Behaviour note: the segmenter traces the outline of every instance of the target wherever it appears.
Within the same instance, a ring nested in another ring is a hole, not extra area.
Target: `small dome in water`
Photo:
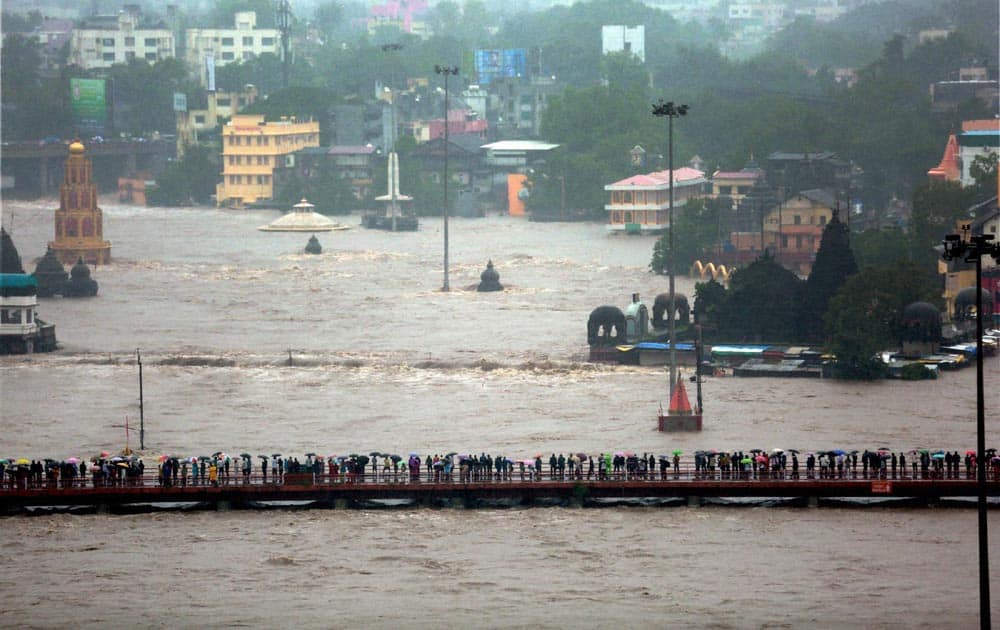
[[[481,274],[481,281],[477,288],[478,292],[504,291],[504,287],[499,283],[499,274],[494,268],[493,261],[489,259],[487,267]]]
[[[318,254],[322,253],[322,247],[315,235],[312,235],[309,240],[305,248],[305,252],[311,254]]]

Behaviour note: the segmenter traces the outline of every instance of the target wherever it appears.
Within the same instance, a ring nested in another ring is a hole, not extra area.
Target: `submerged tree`
[[[825,330],[830,341],[828,347],[836,357],[834,375],[840,378],[868,380],[884,376],[884,365],[877,355],[882,351],[896,347],[903,334],[902,313],[907,305],[917,301],[938,302],[936,292],[925,282],[919,268],[910,262],[887,267],[866,269],[848,279],[829,303],[825,318]]]
[[[794,341],[799,339],[800,306],[804,283],[795,274],[776,262],[770,254],[764,254],[752,264],[733,273],[725,301],[718,309],[718,319],[721,337],[737,340],[758,341]]]

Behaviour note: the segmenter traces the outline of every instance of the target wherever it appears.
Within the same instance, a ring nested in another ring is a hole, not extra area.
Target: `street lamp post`
[[[674,244],[674,198],[673,194],[674,182],[673,149],[673,121],[675,117],[686,115],[688,108],[686,104],[675,105],[673,101],[665,102],[661,99],[653,105],[652,112],[655,117],[668,117],[668,136],[669,202],[669,229],[668,236],[669,254],[668,258],[669,272],[669,306],[670,366],[670,392],[671,396],[676,385],[677,377],[676,352],[675,293]]]
[[[458,74],[458,66],[434,65],[435,73],[444,75],[445,110],[444,123],[444,174],[443,189],[444,193],[443,200],[444,266],[443,291],[450,291],[448,271],[449,264],[448,251],[449,242],[448,221],[449,212],[448,205],[448,146],[449,142],[448,97],[448,80],[449,76]]]
[[[945,237],[943,257],[946,261],[961,259],[975,264],[976,288],[976,339],[977,355],[976,359],[977,433],[976,463],[978,499],[978,539],[980,602],[980,627],[985,630],[991,628],[991,622],[988,549],[988,527],[987,514],[985,426],[983,355],[982,257],[986,255],[992,256],[996,260],[1000,260],[1000,244],[992,243],[994,238],[993,234],[969,235],[969,225],[962,225],[963,234],[950,234]]]

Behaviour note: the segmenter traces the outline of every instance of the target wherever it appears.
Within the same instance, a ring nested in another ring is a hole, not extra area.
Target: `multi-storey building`
[[[314,121],[300,122],[291,117],[275,122],[265,122],[264,115],[247,115],[237,114],[222,128],[223,164],[222,182],[217,185],[216,192],[217,204],[240,207],[248,203],[272,199],[274,190],[273,174],[274,168],[292,166],[295,158],[291,154],[304,148],[319,146],[319,123]]]
[[[98,24],[72,30],[70,38],[69,64],[78,66],[86,70],[107,68],[116,63],[127,63],[133,59],[140,59],[152,63],[175,56],[175,40],[172,30],[165,28],[144,29],[139,27],[140,14],[135,10],[121,11],[115,23],[107,24]]]
[[[257,15],[253,10],[235,13],[234,28],[229,29],[199,28],[187,29],[185,33],[185,60],[191,69],[196,69],[202,85],[209,86],[208,65],[222,66],[232,62],[248,60],[266,53],[278,54],[280,47],[280,31],[272,28],[257,28]],[[206,58],[211,58],[211,62],[206,64]]]
[[[610,193],[610,202],[604,206],[610,218],[606,229],[612,232],[645,233],[662,232],[670,227],[670,180],[671,174],[670,169],[658,172],[636,175],[607,185],[603,188]],[[673,172],[673,210],[679,213],[689,199],[701,196],[706,180],[702,171],[683,166]]]
[[[207,97],[207,107],[203,109],[194,109],[179,113],[177,127],[178,153],[179,157],[183,152],[183,147],[187,144],[196,144],[204,135],[214,133],[218,126],[221,119],[228,119],[245,107],[252,105],[257,100],[258,92],[255,86],[247,84],[242,92],[208,92]]]

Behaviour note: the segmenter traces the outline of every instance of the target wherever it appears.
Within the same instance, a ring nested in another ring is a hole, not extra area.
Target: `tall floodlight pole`
[[[448,202],[448,166],[449,122],[448,118],[449,100],[448,80],[450,75],[458,75],[458,66],[446,66],[434,65],[435,73],[444,75],[444,152],[443,201],[444,267],[443,291],[450,291],[448,271],[449,263],[449,242],[448,219],[449,215]]]
[[[291,8],[288,0],[278,0],[277,16],[276,23],[281,36],[282,56],[282,88],[288,88],[289,62],[289,45],[291,22]]]
[[[670,364],[670,393],[672,398],[677,379],[676,348],[675,298],[674,207],[674,176],[673,153],[673,121],[675,117],[687,115],[688,106],[684,104],[676,105],[673,101],[665,102],[661,99],[653,105],[652,112],[655,117],[668,117],[668,154],[669,186],[668,190],[669,212],[668,244],[669,248],[668,264],[669,268],[669,310]]]
[[[980,602],[980,627],[985,630],[991,628],[990,592],[989,579],[986,470],[988,460],[986,459],[983,355],[982,256],[989,255],[1000,262],[1000,244],[991,243],[995,237],[991,234],[969,235],[969,225],[962,225],[963,234],[950,234],[945,237],[943,257],[946,261],[962,259],[975,265],[976,285],[976,337],[977,431],[977,451],[976,459],[978,506],[978,539]]]
[[[395,90],[394,86],[395,72],[395,63],[393,63],[390,72],[390,83],[389,87],[390,105],[390,114],[392,129],[390,136],[387,143],[386,151],[387,153],[395,150],[395,143],[397,131],[396,127],[395,108]],[[403,49],[403,45],[399,43],[389,43],[381,46],[382,52],[397,52]]]

